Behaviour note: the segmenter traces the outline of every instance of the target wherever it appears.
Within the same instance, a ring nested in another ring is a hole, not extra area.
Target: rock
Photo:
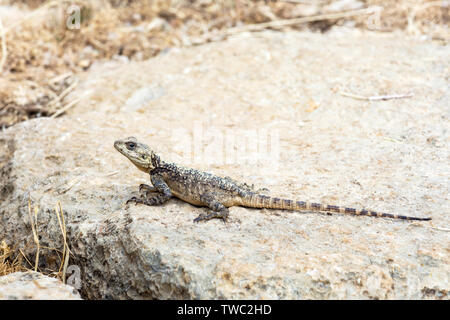
[[[34,261],[36,250],[32,236],[28,203],[38,208],[36,229],[40,239],[40,268],[58,269],[62,265],[54,249],[63,250],[63,238],[54,207],[61,202],[71,254],[68,266],[80,280],[82,298],[90,299],[448,299],[450,268],[449,233],[444,230],[450,225],[448,194],[449,148],[437,146],[449,144],[448,116],[449,88],[445,77],[448,64],[449,48],[403,36],[336,29],[323,35],[304,32],[265,32],[235,36],[223,42],[182,49],[173,49],[153,59],[141,62],[94,64],[70,97],[81,100],[66,116],[56,119],[37,119],[18,124],[0,133],[0,238],[21,249],[30,261]],[[230,222],[226,224],[219,220],[196,224],[191,221],[205,210],[174,199],[159,207],[125,205],[126,200],[137,193],[139,183],[148,183],[148,176],[138,170],[112,147],[114,140],[133,135],[151,145],[162,158],[267,188],[272,195],[372,209],[388,212],[433,218],[433,222],[408,222],[379,218],[249,209],[234,207],[230,209]],[[340,95],[340,90],[364,96],[415,93],[412,98],[384,101],[360,101]],[[161,94],[148,94],[145,88],[156,88]],[[129,105],[135,98],[139,103],[135,106]]]
[[[57,279],[49,277],[37,272],[31,271],[27,272],[16,272],[0,277],[0,299],[3,300],[82,300],[79,294],[73,287],[64,284]]]

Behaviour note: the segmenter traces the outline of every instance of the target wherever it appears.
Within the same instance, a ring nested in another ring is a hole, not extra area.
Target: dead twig
[[[51,118],[55,118],[59,116],[60,115],[65,112],[72,107],[81,100],[79,99],[74,99],[74,100],[67,104],[67,105],[60,109],[49,117]]]
[[[244,25],[244,26],[227,29],[226,32],[227,35],[248,31],[260,31],[267,28],[272,28],[295,25],[303,23],[310,22],[326,20],[331,20],[362,15],[369,15],[374,13],[375,11],[373,7],[372,7],[362,9],[349,11],[334,13],[317,15],[291,19],[287,19],[271,21],[264,23]]]
[[[105,174],[105,177],[109,177],[115,175],[119,173],[119,171],[113,171],[115,172],[111,172],[107,174]]]
[[[70,256],[70,252],[71,253],[67,244],[67,235],[64,217],[63,211],[61,205],[61,204],[58,200],[58,204],[59,205],[55,206],[55,210],[60,228],[63,236],[64,245],[63,249],[63,253],[62,262],[59,270],[58,273],[60,273],[62,268],[62,275],[61,277],[64,284],[65,282],[65,277],[68,264]]]
[[[78,85],[78,81],[76,80],[59,95],[56,98],[49,102],[47,106],[50,107],[57,104],[58,103],[69,93],[74,90],[77,85]]]
[[[34,220],[31,210],[31,202],[29,198],[28,203],[28,208],[30,220],[34,241],[37,247],[36,254],[35,262],[34,271],[37,271],[39,259],[40,248],[39,239],[37,233],[37,221],[38,207],[34,205]]]
[[[401,99],[406,98],[413,97],[413,93],[401,94],[386,95],[376,96],[372,96],[368,97],[345,92],[344,92],[339,93],[343,96],[351,98],[358,100],[371,101],[385,101],[395,99]]]
[[[441,231],[450,232],[450,229],[449,228],[437,227],[435,227],[432,223],[431,226],[428,228],[430,228]]]
[[[33,265],[28,259],[22,250],[20,248],[18,249],[19,251],[25,259],[29,264],[30,266],[34,266]]]
[[[207,33],[203,35],[198,39],[191,39],[191,43],[195,45],[200,45],[207,42],[212,41],[215,39],[221,40],[232,35],[244,32],[254,32],[261,31],[268,28],[277,28],[291,26],[309,22],[338,19],[362,15],[370,15],[374,13],[378,10],[378,7],[370,7],[367,8],[349,11],[334,13],[317,15],[291,19],[287,19],[275,20],[263,23],[253,24],[249,24],[237,27],[230,28],[223,31],[216,31]]]

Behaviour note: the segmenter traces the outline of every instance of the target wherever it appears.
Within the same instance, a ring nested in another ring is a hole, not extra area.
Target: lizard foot
[[[126,204],[133,202],[136,204],[143,204],[149,206],[154,206],[163,204],[166,201],[162,197],[156,196],[155,197],[143,198],[132,197],[132,198],[128,200]]]
[[[224,223],[226,223],[229,215],[227,212],[223,211],[215,212],[217,211],[209,211],[209,213],[207,214],[203,213],[193,220],[196,223],[202,221],[207,221],[215,218],[222,219]]]
[[[142,199],[140,199],[136,197],[131,197],[133,198],[128,199],[126,203],[126,205],[127,205],[132,202],[136,203],[134,204],[142,203]]]

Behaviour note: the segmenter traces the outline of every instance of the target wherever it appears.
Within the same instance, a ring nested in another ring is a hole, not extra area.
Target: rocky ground
[[[19,272],[13,273],[0,277],[0,299],[17,300],[81,300],[79,293],[72,287],[61,283],[56,278],[49,277],[37,272],[30,271],[28,272]]]
[[[238,299],[448,299],[450,287],[450,212],[449,197],[450,177],[449,72],[449,47],[400,33],[384,34],[368,32],[342,27],[322,35],[303,31],[243,33],[223,41],[185,49],[171,49],[147,61],[98,63],[80,77],[78,87],[69,95],[80,100],[62,119],[40,118],[17,124],[0,133],[0,198],[0,238],[21,249],[31,262],[35,260],[36,248],[32,233],[29,207],[37,208],[36,227],[40,245],[40,269],[59,267],[64,240],[54,207],[60,203],[64,213],[67,241],[71,253],[68,265],[79,269],[82,298]],[[205,210],[174,199],[161,207],[125,206],[126,200],[137,193],[138,184],[148,182],[148,176],[138,170],[113,148],[114,140],[132,135],[149,144],[165,159],[267,188],[273,195],[431,218],[431,222],[408,222],[368,217],[232,208],[230,222],[212,221],[195,225],[192,220]],[[401,99],[369,101],[361,97],[403,94]]]

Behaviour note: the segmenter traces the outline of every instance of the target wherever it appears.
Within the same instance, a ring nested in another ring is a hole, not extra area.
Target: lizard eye
[[[136,144],[133,142],[129,142],[126,144],[127,148],[127,149],[132,150],[135,148]]]
[[[147,159],[147,156],[145,154],[143,154],[141,155],[142,159],[145,159],[143,160]]]

